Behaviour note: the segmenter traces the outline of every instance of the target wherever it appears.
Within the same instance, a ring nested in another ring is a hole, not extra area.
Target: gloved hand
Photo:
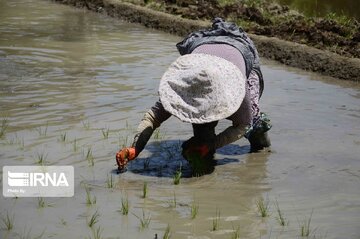
[[[118,167],[119,171],[120,170],[126,169],[125,168],[128,162],[135,159],[137,155],[136,152],[135,147],[127,147],[129,148],[124,148],[117,152],[116,156],[116,160]]]

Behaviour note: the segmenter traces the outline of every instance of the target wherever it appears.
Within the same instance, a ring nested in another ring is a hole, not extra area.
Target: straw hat
[[[181,120],[185,122],[200,124],[215,121],[229,117],[239,108],[245,95],[245,78],[239,69],[232,63],[222,58],[206,54],[188,54],[178,58],[169,67],[162,77],[160,83],[159,90],[160,100],[167,111]]]

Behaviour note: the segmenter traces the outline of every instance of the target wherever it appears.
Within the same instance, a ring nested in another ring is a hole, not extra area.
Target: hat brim
[[[162,77],[160,83],[159,90],[160,100],[167,111],[181,120],[185,122],[198,124],[211,122],[226,118],[230,116],[238,110],[245,96],[245,78],[237,66],[230,62],[222,58],[216,56],[200,53],[202,54],[190,54],[181,56],[174,62],[169,67]]]

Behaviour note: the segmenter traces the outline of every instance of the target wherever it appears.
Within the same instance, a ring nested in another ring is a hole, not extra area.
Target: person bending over
[[[197,174],[202,174],[206,168],[200,166],[204,164],[211,164],[214,153],[219,148],[245,137],[249,140],[252,153],[270,146],[270,142],[267,132],[271,127],[270,121],[265,114],[260,112],[259,103],[264,87],[263,76],[261,72],[258,54],[253,42],[241,28],[232,23],[226,22],[219,18],[215,18],[212,25],[211,29],[196,31],[190,34],[176,45],[181,56],[172,63],[161,78],[159,89],[159,100],[145,114],[139,125],[131,147],[121,149],[116,155],[116,159],[119,170],[123,170],[128,162],[135,159],[145,147],[153,132],[157,128],[172,115],[184,122],[191,123],[194,136],[182,144],[182,154],[190,163],[192,167],[197,169]],[[219,120],[232,120],[232,125],[216,136],[215,128]]]

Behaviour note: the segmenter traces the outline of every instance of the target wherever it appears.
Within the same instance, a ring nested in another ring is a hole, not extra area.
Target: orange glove
[[[119,171],[120,170],[126,169],[125,168],[128,162],[135,159],[137,154],[136,155],[136,151],[134,147],[127,147],[129,148],[124,148],[117,152],[116,156],[116,160],[118,167]]]

